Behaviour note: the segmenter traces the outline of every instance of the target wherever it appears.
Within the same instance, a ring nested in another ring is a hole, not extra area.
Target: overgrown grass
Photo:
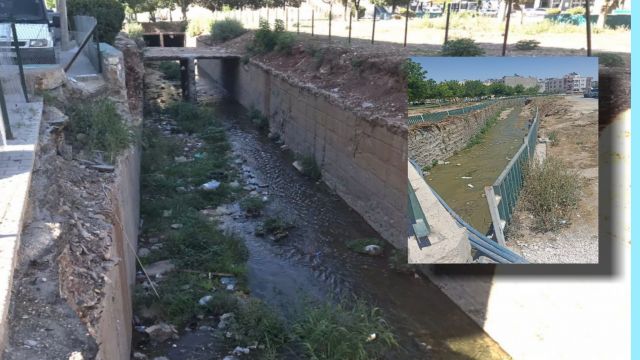
[[[245,211],[248,215],[253,216],[259,216],[262,212],[266,205],[264,201],[258,196],[248,196],[240,201],[240,205],[241,209]]]
[[[130,22],[126,24],[126,32],[131,39],[142,39],[143,37],[144,30],[141,24],[136,22]]]
[[[487,120],[484,125],[478,133],[477,133],[470,139],[465,147],[466,150],[478,144],[482,143],[486,134],[496,123],[502,111],[499,112]]]
[[[453,56],[460,57],[475,56],[479,56],[484,55],[485,51],[477,45],[473,39],[467,38],[459,38],[461,39],[450,40],[445,43],[442,48],[441,53],[442,56]]]
[[[166,113],[174,119],[180,129],[188,134],[192,134],[200,132],[205,132],[204,136],[208,136],[211,135],[209,127],[217,124],[215,117],[211,108],[201,106],[187,102],[181,101],[170,104],[166,109]]]
[[[159,63],[159,69],[163,74],[166,79],[170,81],[179,81],[181,78],[181,68],[179,63],[175,61],[164,61]]]
[[[305,156],[301,158],[301,162],[303,170],[302,171],[304,175],[313,180],[316,181],[320,180],[322,176],[321,170],[315,160],[314,156]]]
[[[236,38],[247,32],[240,21],[234,19],[226,18],[226,19],[219,21],[214,22],[211,28],[211,37],[213,41],[220,42],[225,42],[232,39]]]
[[[539,48],[540,42],[536,40],[519,40],[515,45],[516,50],[527,51],[534,50]]]
[[[105,154],[107,159],[111,162],[128,147],[133,143],[133,135],[128,125],[118,112],[115,103],[107,99],[101,99],[84,103],[71,104],[69,111],[69,119],[68,134],[74,147],[81,150],[89,152],[101,152]]]
[[[257,126],[262,132],[265,132],[269,130],[269,122],[267,117],[263,115],[260,111],[254,108],[251,108],[248,114],[249,118],[253,124]]]
[[[553,131],[549,133],[549,139],[551,142],[551,146],[557,146],[558,144],[558,136],[556,131]]]
[[[389,349],[398,345],[389,327],[382,317],[379,309],[370,307],[361,300],[356,299],[352,301],[343,301],[336,304],[324,304],[306,307],[292,327],[293,335],[296,342],[300,344],[306,357],[310,359],[325,360],[345,359],[354,360],[363,360],[376,359]]]
[[[534,229],[541,231],[554,231],[569,223],[573,212],[577,206],[583,184],[582,179],[577,172],[570,170],[566,163],[554,157],[547,157],[543,162],[533,161],[525,172],[525,177],[521,200],[526,210],[534,216]]]

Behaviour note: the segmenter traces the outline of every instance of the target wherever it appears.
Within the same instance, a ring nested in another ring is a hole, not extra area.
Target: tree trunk
[[[188,5],[187,4],[183,4],[181,7],[182,13],[182,20],[187,20]]]
[[[69,36],[69,31],[67,11],[66,0],[58,0],[56,9],[60,14],[61,41],[61,50],[68,50],[70,41]]]

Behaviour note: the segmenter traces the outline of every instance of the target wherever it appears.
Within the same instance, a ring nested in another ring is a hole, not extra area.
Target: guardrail
[[[530,97],[550,96],[547,94],[535,94],[537,95],[518,96],[514,96],[499,98],[500,99],[489,100],[482,103],[461,108],[445,111],[409,116],[408,121],[408,125],[415,125],[424,122],[438,122],[449,116],[461,115],[485,108],[489,106],[504,100],[521,99],[532,98]]]
[[[506,226],[510,221],[521,189],[523,185],[523,180],[524,170],[530,160],[534,157],[538,131],[540,123],[538,109],[536,109],[536,113],[530,126],[528,134],[524,137],[522,145],[493,184],[485,187],[485,193],[489,207],[495,236],[500,246],[505,244],[504,230]]]

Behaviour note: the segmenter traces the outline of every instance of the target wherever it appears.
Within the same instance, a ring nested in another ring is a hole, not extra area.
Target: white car
[[[14,35],[12,29],[12,22],[14,22],[17,35],[18,45],[22,59],[24,64],[52,64],[56,62],[54,43],[46,10],[44,0],[0,0],[0,51],[10,51],[15,49]]]

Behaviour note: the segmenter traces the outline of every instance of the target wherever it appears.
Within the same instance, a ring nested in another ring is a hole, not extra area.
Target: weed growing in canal
[[[260,111],[255,108],[251,108],[249,111],[248,116],[252,123],[258,127],[262,132],[267,132],[269,129],[269,122],[267,117],[263,115]]]
[[[308,358],[322,360],[338,359],[365,360],[377,358],[388,349],[398,345],[388,325],[381,316],[380,310],[376,308],[371,308],[358,298],[353,301],[342,301],[336,304],[308,305],[297,319],[292,328],[293,335],[296,342],[300,343],[305,354]]]
[[[170,104],[166,109],[166,113],[170,115],[176,122],[179,128],[186,133],[191,134],[202,132],[210,126],[216,123],[214,115],[210,108],[196,105],[188,102],[181,101]]]
[[[235,333],[241,335],[243,341],[248,344],[256,342],[263,344],[270,344],[271,347],[277,349],[282,347],[288,340],[283,321],[278,317],[276,313],[261,301],[255,298],[251,298],[240,306],[236,319]]]
[[[265,202],[261,198],[257,196],[250,196],[241,200],[239,204],[242,210],[244,210],[249,216],[253,216],[255,217],[260,215],[265,206]]]
[[[133,143],[133,135],[125,121],[118,112],[113,101],[106,99],[102,99],[83,103],[73,104],[69,112],[70,121],[67,130],[72,143],[75,148],[89,152],[102,152],[107,155],[109,161],[114,161],[117,156]]]
[[[280,218],[266,218],[261,225],[256,228],[255,234],[258,236],[263,236],[267,234],[272,236],[275,241],[279,240],[288,236],[288,230],[294,226]]]
[[[164,61],[159,63],[159,69],[163,74],[166,79],[170,81],[179,81],[181,78],[181,68],[179,63],[175,61]]]
[[[315,160],[314,156],[306,156],[301,158],[302,169],[302,173],[306,176],[315,181],[321,180],[322,175],[321,170]]]
[[[484,125],[479,132],[474,135],[469,141],[464,149],[468,149],[478,144],[482,143],[486,134],[491,128],[491,127],[495,125],[501,113],[499,112],[487,120]]]
[[[577,206],[583,184],[582,179],[578,173],[570,169],[568,165],[555,157],[548,157],[541,162],[533,161],[526,170],[522,196],[522,202],[526,210],[534,216],[536,230],[543,231],[553,231],[558,229],[569,222],[572,213]]]
[[[211,28],[211,37],[213,41],[220,42],[225,42],[232,39],[236,38],[247,32],[240,21],[234,19],[226,18],[226,19],[219,21],[214,22]]]
[[[407,249],[393,249],[389,258],[389,267],[393,270],[397,272],[402,273],[409,274],[414,272],[414,265],[408,263],[408,254]]]

